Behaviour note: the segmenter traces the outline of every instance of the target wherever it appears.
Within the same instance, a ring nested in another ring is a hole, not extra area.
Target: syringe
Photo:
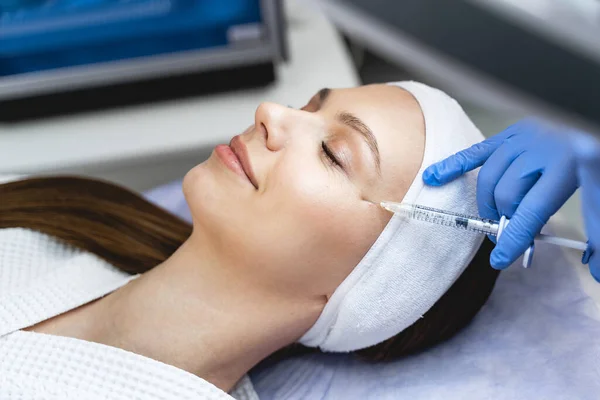
[[[498,236],[500,228],[500,221],[496,221],[437,209],[413,204],[390,202],[380,202],[381,207],[391,212],[400,214],[408,218],[427,222],[485,234],[489,235]],[[583,242],[545,234],[538,234],[534,240],[585,251],[588,248],[587,244]]]

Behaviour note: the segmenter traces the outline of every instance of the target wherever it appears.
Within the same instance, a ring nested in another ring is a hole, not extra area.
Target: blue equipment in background
[[[165,97],[181,95],[265,84],[274,80],[274,64],[286,58],[285,30],[280,0],[0,0],[0,109],[0,118],[9,119],[89,109],[96,105],[81,108],[81,100],[97,97],[103,89],[112,88],[113,103],[108,97],[95,106],[122,105],[124,96],[135,102]],[[47,113],[49,106],[55,107],[59,98],[62,108]],[[139,92],[152,92],[149,98]]]

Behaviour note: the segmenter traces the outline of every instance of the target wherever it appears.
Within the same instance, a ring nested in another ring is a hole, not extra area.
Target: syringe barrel
[[[410,204],[406,204],[406,211],[411,210],[407,215],[414,219],[428,222],[440,225],[454,227],[490,235],[497,235],[498,229],[498,223],[494,221],[447,211],[419,205]]]

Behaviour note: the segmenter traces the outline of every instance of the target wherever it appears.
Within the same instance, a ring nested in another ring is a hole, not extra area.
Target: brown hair
[[[167,259],[191,234],[191,225],[149,202],[139,195],[116,185],[96,180],[73,177],[33,178],[0,185],[0,228],[20,227],[36,230],[58,238],[73,246],[93,253],[122,270],[132,274],[145,272]],[[377,345],[357,352],[360,357],[372,361],[390,360],[419,351],[448,339],[469,323],[487,299],[494,285],[498,272],[490,267],[488,260],[493,245],[486,240],[468,267],[453,285],[421,319],[397,335]],[[291,345],[273,354],[267,362],[273,362],[285,357],[315,351],[299,345]]]

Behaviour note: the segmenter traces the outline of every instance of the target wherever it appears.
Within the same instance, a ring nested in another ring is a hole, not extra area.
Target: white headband
[[[312,347],[320,347],[323,351],[340,352],[352,351],[375,345],[396,335],[417,321],[450,287],[469,264],[482,243],[483,235],[420,222],[408,221],[398,215],[394,215],[376,241],[361,261],[340,285],[329,300],[319,318],[309,331],[300,339],[300,343]],[[425,120],[425,148],[422,166],[402,201],[472,215],[478,215],[475,194],[477,172],[472,172],[453,182],[441,187],[428,187],[422,183],[422,173],[427,166],[482,140],[483,136],[470,120],[456,101],[443,92],[418,82],[399,82],[391,83],[411,93],[420,105]]]

